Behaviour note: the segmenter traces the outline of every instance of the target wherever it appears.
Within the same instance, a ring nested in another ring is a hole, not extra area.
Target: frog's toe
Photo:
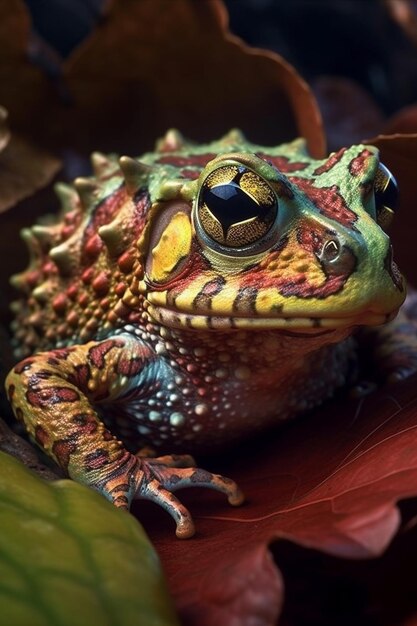
[[[142,476],[137,488],[135,497],[152,500],[164,508],[174,519],[177,525],[176,533],[179,538],[186,538],[194,535],[194,526],[189,512],[171,492],[188,487],[204,487],[220,491],[226,495],[230,504],[236,506],[241,504],[244,499],[243,494],[235,482],[227,478],[196,467],[183,467],[186,455],[178,457],[169,456],[167,464],[162,463],[163,456],[157,459],[141,459],[141,472]]]
[[[176,536],[182,539],[189,538],[193,536],[195,532],[195,526],[189,511],[184,507],[175,495],[161,485],[160,482],[155,479],[147,483],[141,491],[140,497],[150,500],[164,508],[173,518],[176,524]]]

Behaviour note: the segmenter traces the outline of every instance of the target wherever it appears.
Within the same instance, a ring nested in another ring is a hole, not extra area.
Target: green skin
[[[75,181],[75,188],[59,187],[64,210],[56,226],[35,226],[24,234],[33,256],[28,270],[12,279],[24,295],[15,307],[16,354],[23,358],[7,377],[6,388],[17,419],[22,420],[31,436],[71,477],[96,489],[118,506],[128,508],[135,497],[156,501],[175,518],[178,537],[189,537],[195,532],[191,516],[172,492],[186,486],[203,486],[222,491],[235,506],[244,499],[235,482],[195,467],[191,456],[175,454],[152,458],[136,451],[147,444],[164,452],[196,451],[226,444],[318,404],[351,379],[357,345],[350,335],[359,326],[373,327],[392,320],[406,296],[402,278],[392,260],[388,235],[384,231],[393,211],[384,204],[386,175],[381,176],[377,150],[371,146],[354,146],[319,162],[308,156],[303,140],[272,148],[250,145],[237,130],[211,145],[188,145],[177,132],[170,131],[153,152],[133,160],[93,154],[94,178]],[[379,332],[378,359],[386,376],[403,377],[416,369],[415,330],[392,322]]]

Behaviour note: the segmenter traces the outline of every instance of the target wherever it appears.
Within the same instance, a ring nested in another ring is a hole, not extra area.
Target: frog
[[[231,505],[241,505],[244,496],[235,481],[197,467],[192,454],[226,448],[323,403],[349,382],[357,365],[357,329],[393,328],[397,314],[406,297],[406,284],[395,262],[388,230],[396,209],[396,181],[380,160],[376,146],[360,144],[341,149],[323,158],[312,157],[303,138],[268,148],[249,141],[236,129],[215,141],[200,144],[187,141],[177,130],[169,130],[153,151],[136,158],[93,152],[91,176],[76,178],[73,184],[58,183],[56,187],[62,210],[53,222],[36,224],[22,232],[30,253],[29,268],[11,278],[21,295],[13,304],[16,364],[7,377],[6,390],[16,418],[24,425],[31,439],[71,478],[97,490],[117,507],[129,510],[134,499],[148,499],[162,506],[175,520],[177,537],[188,538],[196,532],[192,516],[174,492],[185,487],[205,487],[224,493]],[[404,349],[412,334],[401,320],[401,332],[387,331],[380,344],[394,346],[388,353],[402,354],[393,371],[401,377],[415,368],[415,352]]]

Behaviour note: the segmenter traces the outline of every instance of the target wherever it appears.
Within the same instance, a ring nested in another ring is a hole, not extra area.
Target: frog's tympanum
[[[406,295],[403,280],[394,262],[387,230],[395,209],[395,180],[379,160],[377,148],[358,144],[317,161],[310,157],[302,140],[271,148],[251,144],[236,130],[216,142],[200,146],[185,142],[176,131],[170,131],[153,152],[138,158],[92,155],[94,177],[76,179],[73,186],[57,185],[63,208],[57,223],[37,225],[23,232],[32,256],[28,270],[12,278],[22,297],[14,306],[18,364],[7,378],[7,389],[16,417],[23,421],[31,437],[72,478],[93,487],[119,507],[128,508],[134,498],[148,498],[162,505],[176,520],[178,537],[193,534],[192,517],[172,492],[187,486],[204,486],[224,492],[231,504],[240,504],[243,496],[233,481],[194,467],[191,456],[182,454],[234,442],[318,404],[349,380],[357,350],[351,333],[360,326],[377,326],[393,320]],[[166,456],[137,453],[145,445]]]

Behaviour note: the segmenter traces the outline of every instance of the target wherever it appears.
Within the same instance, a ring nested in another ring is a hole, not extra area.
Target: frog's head
[[[380,324],[393,318],[406,295],[403,280],[393,260],[390,240],[387,231],[395,206],[395,180],[379,160],[378,151],[374,146],[357,145],[333,154],[326,160],[316,161],[306,154],[304,142],[298,141],[271,150],[248,144],[240,150],[221,153],[204,166],[196,180],[168,180],[166,173],[159,185],[145,237],[139,244],[144,256],[145,275],[141,284],[150,316],[168,326],[204,329],[254,328],[316,333],[328,329]]]

